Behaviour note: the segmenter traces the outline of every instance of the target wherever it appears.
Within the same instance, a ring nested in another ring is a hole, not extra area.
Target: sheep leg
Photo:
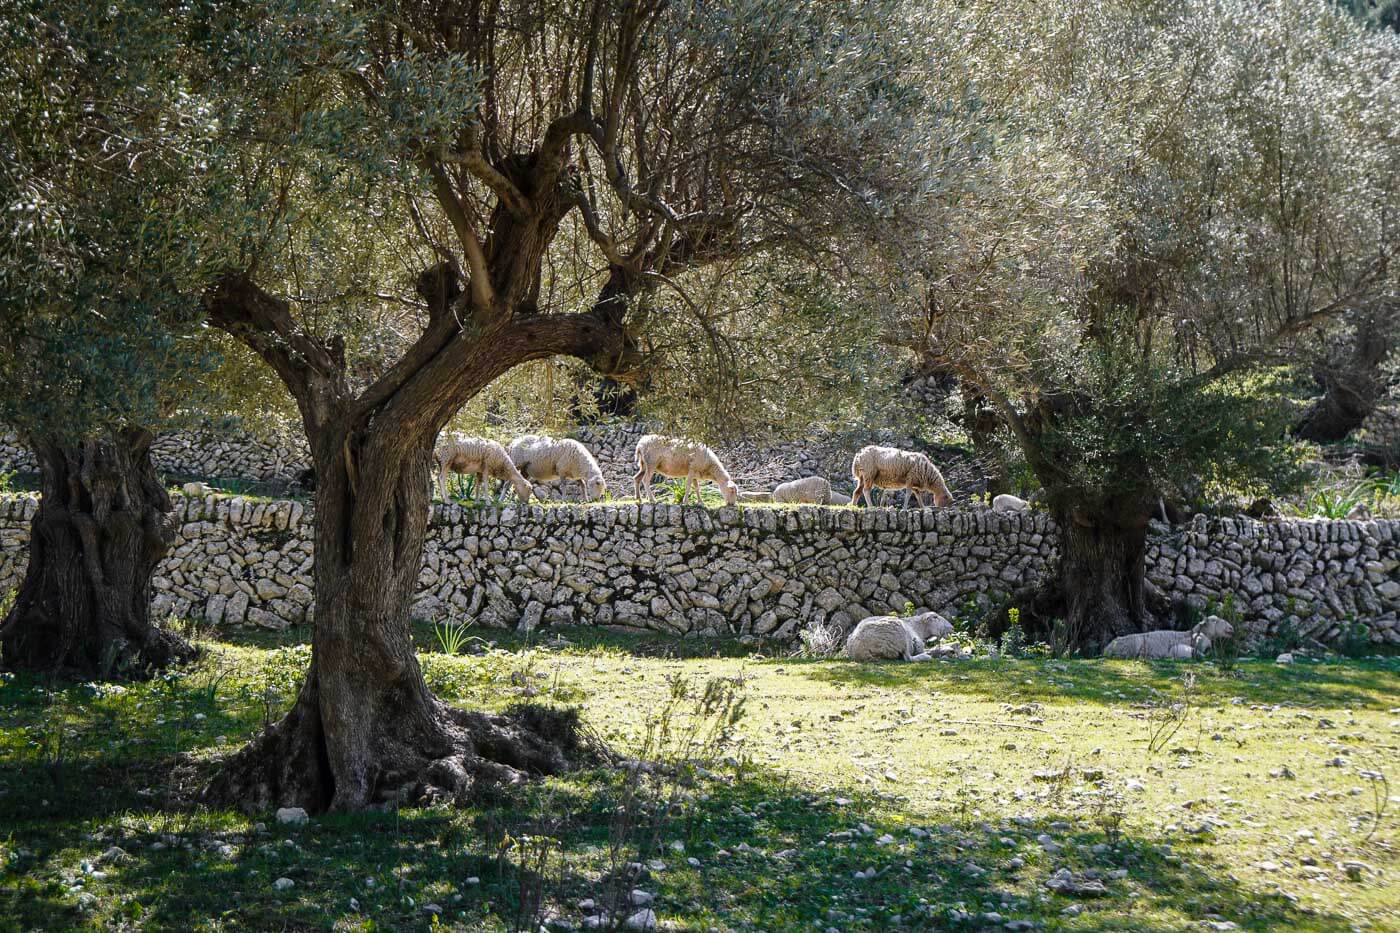
[[[638,503],[642,502],[641,485],[642,479],[645,472],[645,467],[640,465],[634,474],[633,478],[634,482],[634,495]]]
[[[871,494],[870,495],[871,485],[866,484],[863,491],[864,501],[868,509],[873,508]]]
[[[445,460],[439,460],[438,464],[439,468],[438,472],[438,476],[440,499],[445,503],[450,502],[447,485],[447,472]]]

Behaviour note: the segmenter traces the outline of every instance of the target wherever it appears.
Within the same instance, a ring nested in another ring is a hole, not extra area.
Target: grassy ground
[[[1195,663],[974,661],[885,666],[745,656],[738,646],[576,632],[573,646],[526,646],[512,640],[478,655],[431,654],[432,631],[420,631],[426,675],[436,691],[456,703],[500,707],[522,699],[582,705],[586,721],[614,748],[631,754],[648,742],[668,754],[654,727],[677,677],[737,685],[746,702],[734,748],[718,748],[695,787],[678,787],[663,774],[653,787],[627,768],[598,768],[458,809],[407,809],[279,826],[271,815],[208,811],[185,803],[218,756],[237,746],[289,702],[308,653],[301,633],[206,642],[207,658],[192,669],[125,690],[7,678],[0,686],[0,930],[92,926],[158,929],[537,929],[542,916],[582,924],[581,900],[637,888],[653,895],[656,917],[684,929],[1026,929],[1100,930],[1400,928],[1400,859],[1395,850],[1396,797],[1377,826],[1374,813],[1395,792],[1372,776],[1400,779],[1400,660],[1244,665],[1230,675]],[[1060,868],[1105,889],[1068,897],[1045,886]],[[631,860],[649,864],[635,880],[621,877]],[[685,700],[670,725],[693,721]]]

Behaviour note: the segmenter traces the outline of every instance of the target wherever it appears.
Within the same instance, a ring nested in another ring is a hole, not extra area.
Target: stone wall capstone
[[[648,504],[464,509],[435,503],[413,612],[423,618],[472,618],[486,625],[528,629],[559,624],[619,625],[693,636],[739,635],[791,643],[805,626],[826,623],[846,628],[866,615],[900,611],[906,603],[951,614],[977,594],[1011,592],[1043,575],[1056,558],[1054,525],[1045,514],[950,510],[721,508]],[[1260,522],[1199,517],[1183,527],[1155,526],[1149,544],[1148,577],[1170,597],[1202,607],[1231,595],[1251,634],[1266,634],[1290,617],[1303,633],[1324,642],[1341,638],[1344,626],[1361,622],[1374,642],[1400,643],[1400,520]],[[212,496],[177,500],[178,536],[155,579],[156,610],[226,623],[280,628],[310,620],[312,604],[312,514],[301,501]],[[36,496],[0,497],[0,590],[19,586]]]

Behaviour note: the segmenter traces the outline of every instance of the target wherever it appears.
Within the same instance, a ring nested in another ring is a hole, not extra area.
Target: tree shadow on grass
[[[1178,690],[1187,671],[1195,674],[1195,689],[1202,702],[1228,702],[1237,698],[1253,704],[1332,707],[1360,706],[1384,709],[1394,704],[1391,698],[1400,690],[1400,663],[1392,661],[1346,661],[1279,666],[1269,662],[1241,662],[1233,672],[1222,672],[1211,663],[1084,660],[1065,661],[976,659],[922,663],[858,663],[843,661],[787,661],[788,668],[825,683],[874,687],[924,689],[985,699],[1015,702],[1120,704],[1148,698],[1153,692],[1170,694]]]
[[[914,813],[894,799],[803,789],[776,772],[744,766],[695,788],[679,815],[655,835],[656,850],[627,848],[625,858],[662,860],[624,883],[652,894],[657,915],[692,928],[791,930],[814,928],[926,930],[993,926],[989,913],[1071,930],[1178,930],[1212,917],[1254,929],[1345,930],[1352,922],[1327,911],[1312,911],[1234,881],[1205,845],[1126,832],[1110,841],[1093,820],[1068,814],[1028,820],[996,816],[981,820],[958,812]],[[430,903],[448,929],[512,929],[523,919],[540,920],[530,901],[541,893],[545,911],[580,924],[587,912],[577,906],[583,897],[604,903],[611,864],[608,853],[622,778],[615,769],[594,769],[517,789],[466,808],[437,808],[323,817],[303,826],[252,827],[240,814],[143,806],[118,814],[93,804],[65,817],[14,824],[7,845],[31,851],[0,871],[0,914],[21,929],[77,924],[80,894],[94,895],[86,919],[107,927],[137,921],[152,929],[187,929],[214,921],[230,927],[294,929],[356,928],[371,918],[378,928],[426,928]],[[1078,899],[1052,894],[1044,883],[1061,868],[1082,880],[1103,880],[1103,896]],[[544,866],[522,855],[539,835],[553,836],[563,857]],[[279,877],[294,882],[288,891],[273,887]],[[84,873],[84,859],[106,877]],[[101,859],[113,845],[126,854]],[[1051,835],[1053,852],[1036,840]]]

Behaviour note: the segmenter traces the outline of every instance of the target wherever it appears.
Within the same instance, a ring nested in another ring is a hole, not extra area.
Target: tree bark
[[[1145,573],[1147,516],[1135,510],[1123,515],[1099,515],[1070,510],[1056,513],[1060,544],[1059,586],[1063,603],[1069,645],[1088,651],[1098,650],[1115,637],[1145,630],[1154,620]]]
[[[1400,307],[1386,304],[1361,314],[1356,323],[1354,338],[1346,349],[1344,358],[1323,361],[1315,367],[1314,374],[1325,393],[1307,412],[1295,430],[1297,436],[1319,443],[1339,441],[1361,425],[1375,408],[1386,388],[1380,366],[1393,349]]]
[[[15,602],[0,628],[4,664],[11,669],[61,671],[88,678],[144,676],[160,668],[195,657],[194,649],[183,639],[156,624],[150,616],[151,582],[155,569],[173,541],[172,504],[153,469],[149,453],[152,436],[145,430],[130,429],[74,447],[45,437],[32,443],[40,466],[42,493],[39,509],[32,523],[28,567]]]

